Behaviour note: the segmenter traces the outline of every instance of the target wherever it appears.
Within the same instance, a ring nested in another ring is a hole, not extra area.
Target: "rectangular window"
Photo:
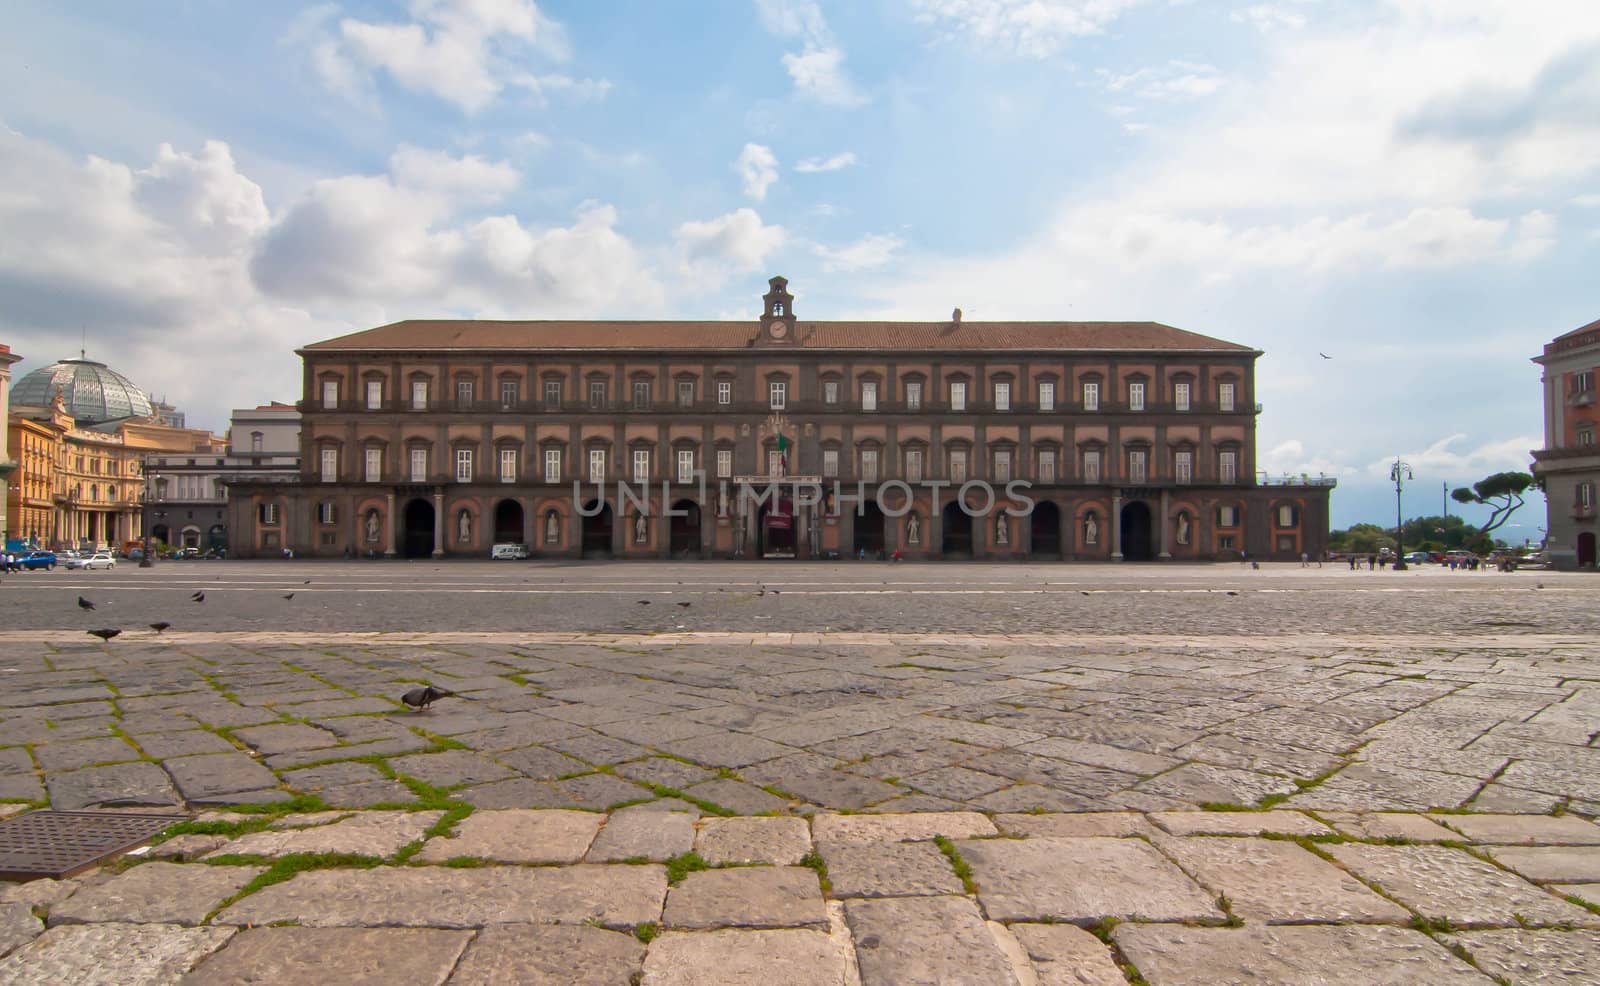
[[[1230,383],[1221,383],[1219,386],[1219,410],[1226,412],[1234,411],[1235,401],[1234,395],[1235,391],[1234,384]]]
[[[1218,527],[1231,528],[1238,526],[1238,509],[1233,506],[1222,506],[1218,508]]]
[[[1218,546],[1219,550],[1230,551],[1235,548],[1235,538],[1231,535],[1223,535],[1218,537]]]
[[[693,381],[678,381],[676,386],[677,400],[678,406],[682,408],[692,408],[694,404],[695,386]]]
[[[1594,496],[1595,488],[1593,482],[1584,482],[1577,485],[1577,505],[1582,508],[1588,509],[1594,507]]]
[[[964,411],[966,407],[967,386],[965,382],[958,381],[950,383],[950,403],[952,411]]]
[[[949,451],[949,480],[954,483],[964,483],[967,479],[967,451],[963,449],[957,449]]]
[[[732,385],[731,381],[717,381],[717,397],[719,405],[731,405],[732,401]]]
[[[1147,467],[1146,452],[1139,450],[1129,451],[1129,474],[1130,482],[1137,483],[1145,483],[1147,476]]]
[[[1175,456],[1175,471],[1177,484],[1187,484],[1192,482],[1193,464],[1193,452],[1185,450],[1179,450]]]
[[[473,382],[468,380],[458,380],[456,386],[458,406],[469,406],[473,401]]]
[[[544,450],[544,483],[554,485],[560,483],[562,470],[561,463],[562,454],[560,449],[552,448]]]
[[[1040,450],[1039,457],[1038,479],[1042,483],[1051,484],[1056,482],[1056,452],[1052,450]]]
[[[428,459],[427,449],[417,448],[409,451],[409,480],[414,483],[423,483],[427,481]]]
[[[776,477],[782,474],[782,453],[776,450],[768,450],[767,475],[771,477]]]
[[[548,410],[554,410],[560,407],[562,399],[562,383],[558,380],[546,380],[543,385],[543,402]]]
[[[375,448],[364,449],[365,467],[364,477],[366,482],[373,483],[380,482],[382,477],[382,450]]]
[[[1086,450],[1083,454],[1083,478],[1086,483],[1100,483],[1100,450]]]
[[[677,450],[677,482],[681,484],[688,484],[693,482],[695,469],[694,460],[694,452],[690,450]]]
[[[1233,451],[1221,451],[1219,455],[1219,481],[1225,484],[1230,484],[1236,482],[1237,472],[1237,453]]]
[[[514,483],[516,479],[518,454],[516,449],[501,449],[499,459],[499,478],[501,483]]]
[[[770,408],[776,410],[780,410],[786,408],[786,382],[778,381],[770,381],[769,388]]]
[[[648,450],[635,449],[632,458],[633,463],[632,476],[634,484],[648,484],[650,477],[650,455]]]
[[[1145,385],[1142,383],[1129,383],[1129,409],[1133,411],[1143,411],[1145,408]]]
[[[839,457],[837,449],[826,449],[823,451],[822,466],[822,476],[830,478],[834,478],[838,476],[838,463]]]
[[[717,454],[717,478],[731,478],[733,471],[733,451],[729,449],[718,449]]]
[[[606,454],[604,449],[591,449],[589,453],[589,482],[596,484],[601,484],[605,481],[606,461]]]
[[[261,453],[264,449],[264,436],[258,432],[251,435],[251,453]]]
[[[632,388],[632,402],[634,410],[647,410],[650,405],[650,384],[646,381],[634,381]]]
[[[338,406],[338,393],[339,389],[338,382],[334,380],[325,380],[322,384],[322,407],[326,410],[336,410]]]
[[[259,505],[258,510],[258,518],[260,523],[264,525],[276,525],[278,522],[278,504],[274,503],[264,503]]]
[[[428,405],[428,385],[426,380],[414,380],[411,385],[411,405],[413,410],[426,410]]]
[[[1294,506],[1286,504],[1278,507],[1278,526],[1282,528],[1291,528],[1296,526],[1296,511]]]
[[[923,384],[919,381],[910,381],[905,384],[906,405],[909,410],[919,410],[922,405]]]
[[[590,409],[604,409],[607,401],[607,384],[603,381],[596,380],[589,383],[588,390],[588,401]]]
[[[994,478],[997,483],[1008,483],[1011,479],[1012,454],[1010,450],[997,450],[994,454]]]
[[[920,449],[910,449],[905,452],[905,477],[908,482],[916,483],[922,481],[923,454]]]
[[[318,504],[318,523],[325,525],[334,525],[337,521],[337,515],[335,502],[330,501],[323,501]]]
[[[1011,386],[1010,382],[996,382],[994,386],[994,393],[995,411],[1010,411]]]
[[[1083,407],[1085,411],[1097,411],[1099,404],[1099,382],[1087,382],[1082,385],[1083,395]]]
[[[471,449],[456,449],[455,454],[455,478],[457,482],[465,483],[473,481],[473,454]]]
[[[502,380],[500,384],[500,403],[503,409],[512,409],[519,401],[519,383],[514,380]]]
[[[338,453],[336,449],[325,449],[320,450],[320,467],[321,481],[325,483],[337,482],[337,475]]]
[[[1174,393],[1175,409],[1178,411],[1190,411],[1190,384],[1185,382],[1175,384]]]
[[[877,406],[878,386],[876,381],[862,381],[862,411],[875,411]]]
[[[383,383],[379,380],[369,380],[366,384],[366,405],[368,410],[381,410],[383,397]]]
[[[836,405],[839,401],[839,383],[835,380],[828,380],[823,382],[823,399],[825,404],[830,405]]]
[[[1573,374],[1573,392],[1578,394],[1591,392],[1594,390],[1593,375],[1593,371],[1583,371]]]
[[[876,482],[878,478],[878,452],[874,449],[862,449],[861,454],[861,479],[866,482]]]
[[[1583,429],[1576,432],[1577,444],[1582,447],[1594,446],[1594,433],[1592,429]]]
[[[1038,386],[1038,403],[1040,411],[1053,411],[1055,407],[1055,386],[1053,382],[1040,382]]]

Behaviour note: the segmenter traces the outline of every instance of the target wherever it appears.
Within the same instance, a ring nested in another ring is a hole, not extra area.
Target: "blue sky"
[[[1387,463],[1400,454],[1416,469],[1414,512],[1439,510],[1439,488],[1525,465],[1541,438],[1536,354],[1545,341],[1600,315],[1600,7],[1586,0],[1232,0],[707,0],[701,3],[412,0],[310,4],[23,2],[6,6],[0,50],[0,338],[26,357],[21,372],[72,353],[85,332],[90,352],[220,431],[231,407],[299,396],[298,344],[408,316],[752,318],[767,275],[787,275],[803,318],[937,318],[1152,319],[1259,347],[1260,456],[1269,471],[1337,475],[1333,524],[1393,518]],[[1537,508],[1507,534],[1534,535]]]

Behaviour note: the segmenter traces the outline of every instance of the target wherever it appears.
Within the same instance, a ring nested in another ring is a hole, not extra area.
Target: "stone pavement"
[[[0,797],[9,808],[179,806],[197,815],[148,852],[58,884],[44,881],[0,889],[0,982],[312,982],[977,983],[1381,983],[1600,982],[1600,652],[1586,636],[1483,630],[1396,637],[1265,632],[1245,636],[682,632],[653,634],[507,633],[130,632],[104,645],[75,630],[0,633]],[[424,714],[403,710],[397,695],[425,680],[459,693]]]

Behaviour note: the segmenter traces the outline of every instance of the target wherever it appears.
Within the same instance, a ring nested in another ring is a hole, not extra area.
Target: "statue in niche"
[[[634,528],[636,543],[646,543],[648,539],[648,523],[645,515],[641,512],[636,513]]]
[[[458,537],[460,542],[467,543],[471,542],[471,516],[468,511],[462,510],[458,517]]]
[[[1177,543],[1181,545],[1186,545],[1189,543],[1190,531],[1190,522],[1187,513],[1180,513],[1177,518],[1176,537]]]
[[[1095,514],[1091,512],[1086,516],[1084,528],[1084,539],[1086,544],[1097,544],[1099,531],[1098,522]]]
[[[920,544],[920,520],[916,514],[912,514],[909,518],[907,524],[907,535],[908,543],[913,544]]]
[[[996,543],[1000,545],[1005,545],[1009,543],[1008,532],[1008,527],[1005,516],[1002,514],[997,517],[995,533],[996,535]]]
[[[376,510],[372,510],[367,513],[365,524],[365,538],[368,543],[374,543],[378,542],[380,535],[380,524],[379,515]]]
[[[557,513],[555,511],[551,511],[547,514],[545,536],[547,544],[558,544],[560,539],[559,520]]]

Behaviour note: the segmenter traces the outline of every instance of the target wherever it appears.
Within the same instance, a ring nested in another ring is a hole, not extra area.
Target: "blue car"
[[[42,569],[53,570],[57,563],[57,557],[53,552],[46,550],[36,550],[16,559],[18,566],[27,570]]]

